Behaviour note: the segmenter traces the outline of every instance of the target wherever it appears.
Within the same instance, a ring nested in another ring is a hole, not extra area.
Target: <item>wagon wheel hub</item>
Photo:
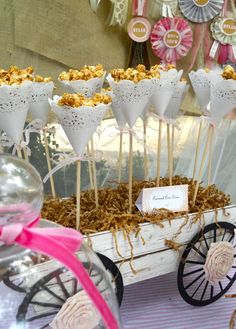
[[[205,276],[208,281],[212,284],[216,284],[224,278],[226,277],[232,266],[234,261],[234,248],[232,244],[228,242],[224,241],[220,241],[220,242],[213,243],[211,244],[207,254],[206,261],[204,265]]]

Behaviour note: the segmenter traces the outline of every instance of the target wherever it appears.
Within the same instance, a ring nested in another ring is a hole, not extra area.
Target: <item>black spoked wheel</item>
[[[97,253],[97,255],[100,259],[106,269],[111,275],[111,280],[113,284],[114,282],[114,286],[117,298],[119,305],[121,306],[122,301],[123,297],[124,289],[122,276],[118,268],[114,262],[103,254]]]
[[[224,279],[220,280],[216,285],[212,285],[205,277],[205,272],[203,267],[206,261],[207,254],[211,244],[212,243],[223,241],[227,241],[233,244],[235,232],[234,234],[235,225],[225,222],[220,222],[207,225],[202,231],[195,235],[191,242],[187,246],[182,256],[178,270],[178,287],[180,294],[185,301],[190,304],[196,306],[204,306],[214,302],[224,295],[233,284],[236,279],[235,263],[232,267]],[[233,258],[236,259],[236,251]],[[235,251],[236,246],[234,246]]]

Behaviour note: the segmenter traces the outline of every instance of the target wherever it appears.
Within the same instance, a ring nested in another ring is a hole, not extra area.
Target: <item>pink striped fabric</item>
[[[184,302],[178,292],[177,285],[177,273],[171,273],[166,275],[145,281],[126,287],[121,310],[124,329],[211,329],[228,329],[230,316],[236,307],[236,299],[227,299],[223,297],[213,304],[203,307],[193,307]],[[236,284],[227,292],[230,293],[236,293]]]

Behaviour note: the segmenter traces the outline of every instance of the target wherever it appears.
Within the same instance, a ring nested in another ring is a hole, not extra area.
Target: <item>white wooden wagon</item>
[[[206,305],[213,302],[222,296],[232,285],[236,278],[235,266],[233,265],[227,276],[216,285],[211,285],[204,276],[204,271],[203,266],[205,262],[207,253],[212,242],[228,241],[233,244],[234,240],[234,232],[236,221],[236,205],[231,205],[221,209],[204,212],[204,221],[195,221],[196,214],[190,214],[188,223],[184,225],[177,239],[183,246],[180,253],[167,247],[165,243],[165,239],[171,240],[185,220],[187,218],[176,218],[169,223],[167,220],[163,222],[164,227],[162,228],[154,224],[146,223],[140,225],[141,229],[140,233],[136,238],[135,234],[131,234],[130,237],[133,247],[133,259],[132,264],[137,273],[135,274],[130,267],[131,255],[131,250],[129,242],[125,240],[123,232],[119,231],[116,235],[119,252],[122,256],[118,255],[113,235],[108,231],[103,232],[90,235],[93,250],[113,261],[120,270],[123,281],[125,286],[171,272],[178,271],[177,279],[180,293],[187,302],[193,305]],[[118,292],[120,303],[122,298],[122,291]],[[119,282],[117,289],[122,289]],[[141,237],[141,235],[145,241],[144,246]],[[109,267],[109,262],[104,264]],[[117,275],[120,280],[121,276]]]

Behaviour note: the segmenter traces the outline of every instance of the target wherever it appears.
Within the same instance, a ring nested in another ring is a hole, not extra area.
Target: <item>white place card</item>
[[[164,208],[174,212],[188,211],[188,184],[184,185],[180,185],[160,187],[149,188],[145,188],[141,191],[137,200],[135,204],[139,210],[147,213],[151,213],[155,209],[159,209]]]

